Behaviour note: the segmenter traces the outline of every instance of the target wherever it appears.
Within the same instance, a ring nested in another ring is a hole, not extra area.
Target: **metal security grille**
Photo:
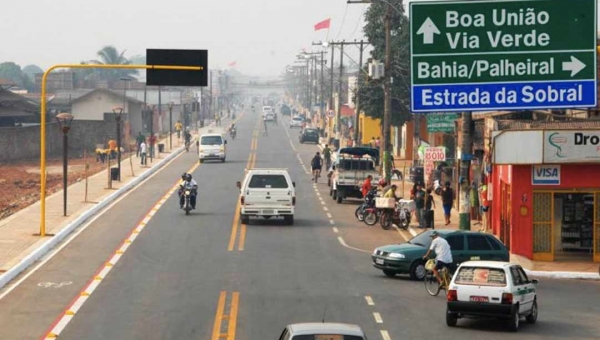
[[[593,236],[594,240],[593,245],[593,253],[594,261],[600,262],[600,193],[595,193],[594,202],[594,209],[595,213],[594,214],[595,218],[594,223],[594,229]]]
[[[552,193],[533,193],[533,241],[534,259],[545,260],[553,260],[553,234],[552,230],[553,222],[553,197]]]

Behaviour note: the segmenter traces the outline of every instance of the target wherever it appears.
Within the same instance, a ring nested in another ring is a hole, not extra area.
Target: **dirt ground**
[[[0,163],[0,220],[5,218],[26,207],[38,201],[40,194],[40,172],[39,161],[22,161],[24,162],[6,163]],[[63,185],[62,174],[62,159],[47,159],[47,196],[62,189]],[[68,179],[69,185],[85,179],[85,167],[83,158],[73,158],[69,160],[69,168]],[[96,161],[94,153],[87,157],[88,171],[88,177],[101,171],[106,169],[106,165]]]

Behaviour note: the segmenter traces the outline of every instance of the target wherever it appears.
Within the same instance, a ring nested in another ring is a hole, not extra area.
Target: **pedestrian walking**
[[[417,184],[416,188],[415,197],[415,202],[418,222],[419,224],[419,228],[425,228],[424,219],[425,199],[426,192],[423,189],[420,184]]]
[[[144,140],[142,140],[141,145],[140,143],[139,149],[141,161],[141,165],[147,165],[147,149],[148,147]]]
[[[136,136],[136,142],[137,148],[136,153],[136,157],[140,157],[140,146],[145,140],[145,136],[141,133],[143,132],[138,132],[138,136]]]
[[[177,139],[180,139],[181,137],[181,133],[183,125],[182,124],[179,119],[175,124],[174,126],[176,130],[177,134]]]
[[[449,225],[451,223],[450,218],[451,214],[451,210],[453,206],[454,198],[455,200],[455,195],[453,190],[450,186],[450,182],[448,181],[447,180],[441,194],[443,208],[444,210],[445,221],[445,225]]]

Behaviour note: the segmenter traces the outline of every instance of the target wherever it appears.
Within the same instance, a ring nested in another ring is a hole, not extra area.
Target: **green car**
[[[424,266],[425,262],[422,258],[426,253],[431,243],[432,239],[430,238],[431,230],[429,230],[417,235],[406,243],[389,245],[376,248],[372,255],[373,266],[378,269],[382,270],[385,275],[389,277],[393,277],[397,274],[404,274],[408,273],[413,280],[422,280],[426,273]],[[450,246],[455,265],[471,260],[504,261],[509,261],[509,253],[506,247],[498,240],[493,235],[477,232],[454,230],[436,230],[439,234],[439,236],[447,240]]]

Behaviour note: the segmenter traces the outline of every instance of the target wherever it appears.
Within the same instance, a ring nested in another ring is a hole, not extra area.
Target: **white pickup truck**
[[[237,186],[240,190],[240,218],[242,223],[248,224],[250,217],[263,217],[267,219],[274,217],[283,217],[286,224],[291,225],[293,224],[296,199],[295,186],[295,182],[292,181],[287,169],[266,169],[254,169],[246,170],[245,179],[241,182],[237,182]]]
[[[362,198],[361,188],[363,183],[370,174],[373,178],[373,184],[378,182],[380,175],[376,168],[379,155],[379,151],[373,148],[359,147],[341,148],[335,162],[335,168],[331,176],[331,183],[330,194],[337,203],[342,203],[347,197]]]

